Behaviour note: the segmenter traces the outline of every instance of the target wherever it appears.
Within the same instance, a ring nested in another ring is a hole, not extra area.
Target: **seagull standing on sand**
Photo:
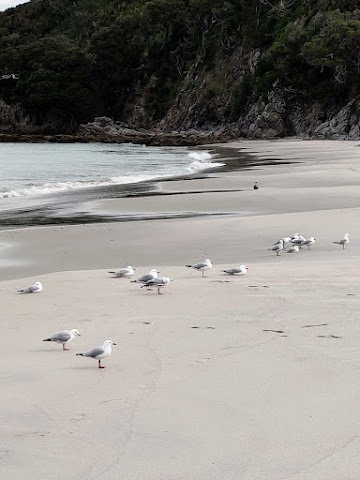
[[[280,252],[280,251],[284,250],[284,242],[281,238],[272,248],[268,249],[268,251],[272,251],[276,252],[276,255],[279,256]]]
[[[192,268],[196,270],[201,271],[203,279],[204,277],[205,279],[205,271],[206,271],[210,270],[213,266],[213,264],[211,260],[210,259],[206,259],[204,262],[200,262],[195,264],[190,265],[186,265],[186,267]]]
[[[312,244],[313,246],[316,242],[316,237],[315,239],[312,235],[312,237],[308,237],[310,238],[306,240],[301,244],[303,245],[307,245],[309,250]]]
[[[117,344],[110,340],[105,340],[103,344],[103,345],[96,347],[92,350],[88,352],[82,353],[77,353],[76,356],[82,356],[92,358],[98,360],[98,368],[105,368],[105,366],[101,364],[101,360],[106,358],[110,356],[112,352],[112,345],[116,345]]]
[[[20,293],[38,293],[42,291],[43,289],[41,282],[37,281],[32,285],[27,288],[25,288],[17,291]]]
[[[76,336],[80,336],[79,330],[75,329],[71,329],[73,330],[67,330],[61,331],[49,337],[44,339],[43,341],[55,342],[56,343],[62,344],[63,348],[66,352],[70,348],[66,348],[66,344],[73,340]]]
[[[132,266],[128,266],[115,271],[110,271],[107,273],[113,274],[117,277],[130,277],[134,275],[136,269]]]
[[[133,283],[142,283],[144,284],[151,280],[152,280],[157,277],[157,274],[160,273],[157,269],[153,268],[154,269],[151,269],[149,273],[142,276],[135,280],[130,281]]]
[[[160,289],[163,288],[169,284],[171,280],[169,277],[157,277],[151,280],[150,280],[142,285],[141,288],[147,287],[146,288],[150,291],[152,286],[153,288],[153,286],[157,288],[158,294],[161,294]]]
[[[345,249],[345,245],[349,243],[350,239],[349,233],[345,233],[342,239],[338,240],[340,241],[332,242],[343,246],[343,249]]]
[[[247,273],[248,267],[247,267],[244,265],[240,265],[239,267],[235,267],[224,270],[222,271],[225,273],[229,275],[237,275],[239,276],[248,274]]]

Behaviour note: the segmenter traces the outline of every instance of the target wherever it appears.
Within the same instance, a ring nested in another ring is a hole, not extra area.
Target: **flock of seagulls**
[[[284,237],[275,242],[272,247],[267,250],[272,251],[276,253],[277,256],[279,256],[281,251],[285,251],[285,253],[298,253],[303,246],[307,246],[309,250],[316,242],[316,237],[312,236],[307,239],[301,234],[297,233],[291,236]],[[350,237],[348,233],[345,233],[343,237],[338,241],[332,243],[338,244],[343,246],[343,249],[345,249],[345,245],[349,243]],[[289,247],[285,249],[286,245]]]
[[[309,250],[316,243],[316,239],[313,235],[307,239],[299,233],[296,233],[292,236],[284,237],[275,242],[269,250],[275,252],[278,257],[283,250],[287,253],[298,253],[303,246],[307,246]],[[168,276],[158,277],[159,272],[156,268],[152,268],[147,274],[141,276],[135,280],[131,280],[131,283],[140,283],[142,288],[149,290],[156,287],[158,295],[162,293],[161,290],[167,286],[172,281]],[[112,346],[117,344],[111,340],[105,340],[102,345],[98,346],[87,352],[75,354],[77,355],[98,360],[98,368],[105,368],[101,361],[111,355],[112,351]],[[75,327],[74,329],[60,331],[44,339],[43,342],[53,342],[62,345],[62,349],[65,351],[69,350],[68,344],[81,334]],[[185,266],[201,272],[203,278],[206,277],[205,273],[213,268],[213,262],[208,258],[203,261]],[[112,271],[108,272],[120,278],[128,278],[134,276],[136,269],[132,266],[128,266]],[[221,271],[227,275],[236,276],[247,275],[248,266],[242,265],[229,268]],[[17,291],[22,294],[41,293],[43,289],[42,283],[38,281],[30,286]],[[341,245],[345,250],[345,245],[349,245],[350,239],[349,233],[345,233],[341,239],[333,243]]]

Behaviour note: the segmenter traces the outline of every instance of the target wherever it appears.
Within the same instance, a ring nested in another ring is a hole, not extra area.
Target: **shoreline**
[[[97,208],[99,217],[115,215],[122,218],[121,222],[81,223],[74,225],[51,225],[39,227],[0,229],[0,242],[11,243],[6,266],[0,264],[0,280],[60,271],[108,268],[112,269],[131,264],[135,266],[183,265],[201,257],[206,253],[213,256],[215,263],[274,261],[267,251],[274,239],[300,231],[307,236],[316,235],[324,238],[327,252],[333,240],[346,231],[352,231],[360,201],[360,169],[355,168],[360,151],[354,144],[333,141],[327,142],[261,142],[226,143],[225,149],[233,149],[235,157],[239,149],[256,162],[266,159],[272,162],[276,160],[279,164],[258,166],[250,169],[211,173],[205,177],[159,183],[160,192],[155,195],[92,201],[87,210],[82,207],[82,215],[91,215]],[[329,230],[327,222],[334,215],[338,224]],[[255,180],[261,185],[258,191],[251,189]],[[241,247],[238,254],[236,246],[237,242]],[[322,225],[322,231],[318,231],[317,225]]]
[[[166,192],[162,187],[167,185],[171,186],[173,182],[184,182],[204,179],[229,172],[251,168],[259,164],[256,159],[225,146],[219,147],[213,145],[205,147],[197,146],[195,150],[212,152],[212,163],[225,162],[223,166],[215,166],[211,168],[205,168],[198,172],[166,177],[126,184],[118,184],[77,189],[72,189],[47,195],[22,196],[18,197],[19,205],[15,207],[12,201],[18,199],[0,199],[1,203],[7,202],[7,206],[0,213],[0,229],[19,228],[30,226],[63,225],[73,225],[87,223],[109,223],[113,221],[136,221],[140,219],[146,219],[150,217],[141,215],[127,216],[102,215],[90,207],[100,198],[124,198],[145,197],[165,195],[173,195],[170,190]],[[162,215],[155,215],[149,219],[184,218],[203,215],[200,211],[192,214]],[[268,162],[262,160],[261,165],[282,163],[272,160]]]

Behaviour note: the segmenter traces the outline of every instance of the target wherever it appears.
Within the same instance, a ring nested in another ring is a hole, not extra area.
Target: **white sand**
[[[360,203],[357,196],[359,175],[348,173],[359,164],[356,149],[341,169],[341,154],[318,180],[320,192],[315,183],[302,192],[305,177],[313,181],[311,160],[301,167],[266,167],[255,175],[261,187],[257,192],[238,193],[242,210],[253,200],[258,215],[204,218],[0,232],[0,241],[14,245],[0,259],[26,259],[28,264],[2,266],[2,278],[26,277],[0,282],[0,301],[2,306],[1,427],[0,465],[3,478],[18,480],[33,479],[182,480],[358,480],[360,476],[359,394],[358,390],[360,326],[358,319],[360,296]],[[140,276],[152,265],[174,279],[161,296],[108,274],[107,269],[134,263]],[[278,257],[266,250],[277,238],[298,231],[319,240],[311,250],[304,249],[298,254]],[[74,355],[109,338],[117,343],[110,358],[105,360],[106,370],[98,370],[95,361]],[[70,352],[63,352],[60,346],[41,342],[42,338],[64,328],[78,328],[82,336],[69,343]],[[216,265],[206,278],[182,265],[207,252]],[[286,142],[244,142],[259,150],[266,147],[276,155],[285,155]],[[244,263],[249,267],[247,276],[235,278],[221,274],[222,268]],[[32,295],[18,295],[15,290],[36,280],[43,282],[44,292]],[[236,181],[246,182],[242,173],[208,180],[230,189]],[[352,240],[345,250],[332,243],[348,231]],[[318,142],[306,142],[310,157],[312,143],[318,156]],[[177,208],[180,212],[185,195],[179,196]],[[245,173],[247,185],[255,176],[250,172]],[[124,209],[121,199],[110,208]],[[165,208],[164,198],[158,198],[158,208]],[[289,191],[295,194],[297,203],[288,198]],[[308,192],[313,200],[312,206],[306,202]],[[283,204],[278,214],[270,211]],[[345,151],[354,144],[343,143]],[[281,169],[287,169],[283,182]]]

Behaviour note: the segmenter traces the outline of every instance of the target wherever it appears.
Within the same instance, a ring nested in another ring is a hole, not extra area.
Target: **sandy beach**
[[[107,214],[145,217],[154,213],[175,218],[69,226],[0,230],[0,300],[2,307],[3,360],[0,371],[3,386],[0,404],[1,425],[0,464],[3,477],[16,480],[38,479],[179,480],[358,480],[360,476],[360,401],[360,389],[356,386],[360,370],[360,324],[358,318],[360,298],[360,149],[357,142],[283,140],[279,141],[241,141],[223,146],[262,158],[282,160],[281,165],[268,165],[235,172],[212,172],[208,178],[161,183],[159,195],[94,201],[89,208]],[[137,268],[136,277],[155,267],[173,280],[161,296],[125,279],[115,278],[107,271],[131,264]],[[297,232],[317,238],[317,244],[296,254],[277,255],[267,250],[279,238]],[[102,343],[107,338],[117,343],[101,371],[93,359],[74,356]],[[66,328],[77,328],[82,335],[69,344],[70,352],[64,352],[59,345],[41,342],[44,337]],[[206,277],[184,265],[209,256],[215,264]],[[32,295],[19,295],[16,290],[37,281],[43,282],[44,292]],[[242,263],[248,266],[247,276],[227,277],[221,270]],[[344,248],[333,243],[349,231],[351,243]],[[255,180],[261,185],[258,191],[251,189]]]

